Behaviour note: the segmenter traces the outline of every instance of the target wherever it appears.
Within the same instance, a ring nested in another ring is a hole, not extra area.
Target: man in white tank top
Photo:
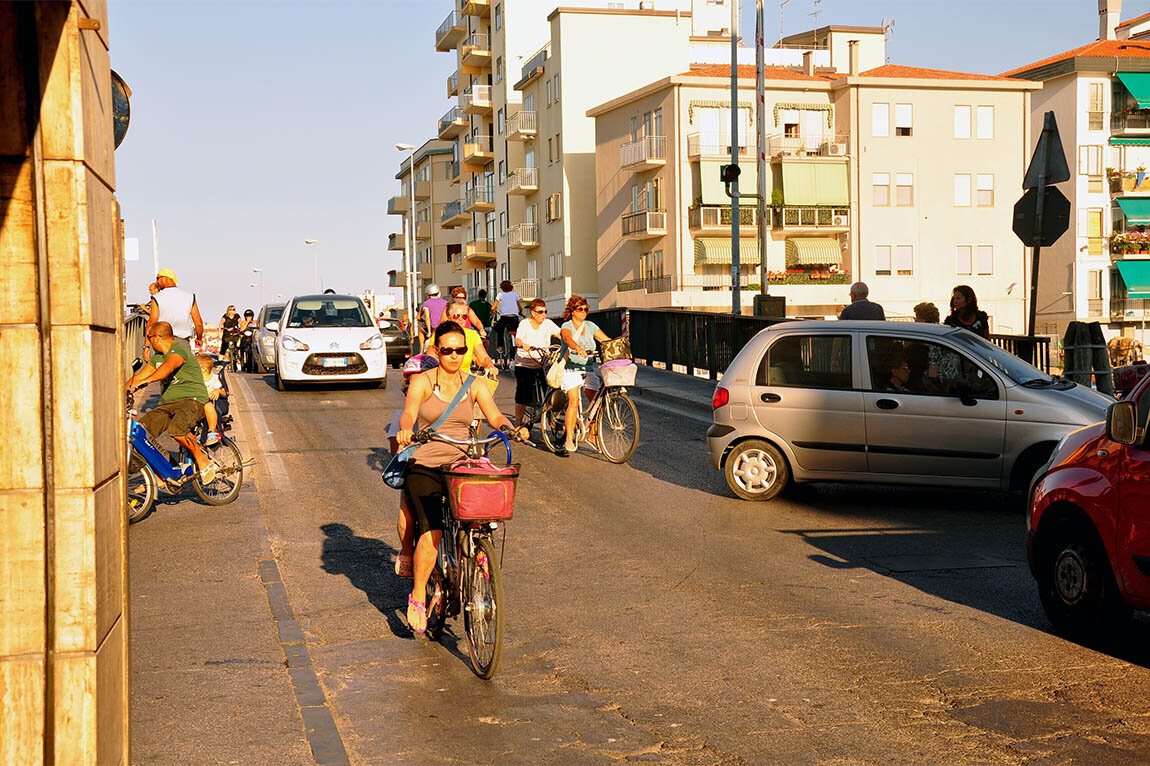
[[[146,327],[151,328],[156,322],[166,322],[172,325],[174,338],[185,340],[191,347],[191,339],[194,333],[197,343],[202,347],[204,331],[203,322],[194,295],[177,287],[178,282],[172,269],[161,269],[157,274],[156,283],[160,289],[152,298],[149,309],[149,316]]]

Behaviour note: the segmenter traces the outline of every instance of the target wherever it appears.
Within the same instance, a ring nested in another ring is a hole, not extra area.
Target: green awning
[[[731,240],[727,238],[696,238],[695,243],[695,265],[729,265],[732,261],[732,253]],[[760,261],[760,253],[757,240],[750,238],[740,238],[740,265],[758,265]]]
[[[1110,137],[1109,144],[1113,146],[1150,146],[1150,137]]]
[[[1150,225],[1150,198],[1120,197],[1118,202],[1125,216],[1128,225]]]
[[[1137,102],[1139,108],[1144,109],[1150,108],[1150,73],[1127,73],[1119,72],[1117,76]]]
[[[842,249],[836,240],[827,238],[788,238],[785,245],[785,261],[787,267],[842,265]]]
[[[1128,291],[1128,298],[1145,300],[1150,299],[1150,260],[1132,261],[1117,261],[1117,266]]]
[[[846,162],[789,161],[782,162],[781,172],[784,204],[789,206],[850,205],[848,180],[848,166]]]

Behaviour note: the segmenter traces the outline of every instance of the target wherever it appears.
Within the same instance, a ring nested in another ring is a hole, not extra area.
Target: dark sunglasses
[[[531,313],[536,314],[545,314],[547,309],[543,308],[538,308],[536,309],[532,309]]]
[[[573,311],[589,311],[589,307],[587,306],[578,306],[573,309]]]
[[[461,356],[465,355],[467,351],[467,347],[437,347],[439,354],[445,356],[456,355]]]

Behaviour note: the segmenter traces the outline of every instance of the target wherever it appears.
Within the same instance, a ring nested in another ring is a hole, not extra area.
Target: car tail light
[[[718,409],[728,404],[730,398],[729,391],[721,386],[717,386],[714,391],[712,402],[713,409]]]

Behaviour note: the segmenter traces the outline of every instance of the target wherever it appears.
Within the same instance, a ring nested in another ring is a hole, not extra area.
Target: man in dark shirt
[[[843,309],[839,316],[839,320],[872,320],[885,321],[885,314],[881,305],[868,300],[869,288],[865,283],[860,281],[853,284],[850,289],[852,303]]]

